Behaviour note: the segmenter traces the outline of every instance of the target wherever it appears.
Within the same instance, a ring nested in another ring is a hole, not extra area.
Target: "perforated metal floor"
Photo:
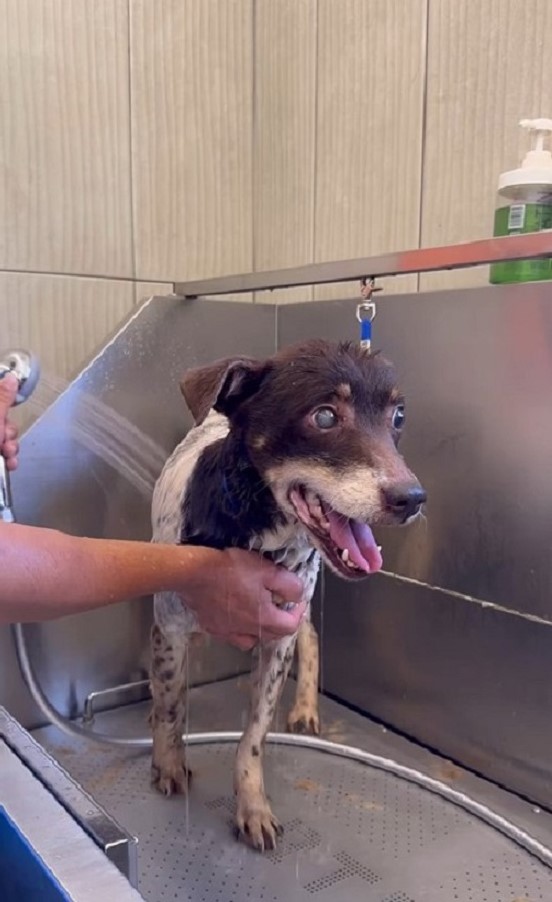
[[[140,892],[150,902],[185,900],[192,902],[356,902],[549,902],[552,898],[552,871],[507,838],[462,809],[413,784],[360,763],[301,748],[267,747],[267,787],[272,803],[286,830],[277,850],[263,857],[235,841],[232,829],[232,768],[235,746],[221,744],[190,748],[188,757],[195,776],[189,798],[163,799],[149,787],[149,756],[122,753],[69,741],[50,729],[34,733],[82,785],[126,828],[139,837]],[[342,741],[349,717],[356,730],[364,719],[324,699],[323,716],[335,735],[340,724]],[[143,731],[145,710],[142,705],[121,711],[117,732]],[[209,689],[211,706],[227,707],[232,681]],[[114,712],[101,716],[102,728],[116,720]],[[378,743],[384,746],[387,738],[380,731]]]

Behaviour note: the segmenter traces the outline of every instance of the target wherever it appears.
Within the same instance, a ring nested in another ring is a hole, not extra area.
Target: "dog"
[[[371,527],[407,524],[419,515],[427,495],[397,450],[405,419],[404,403],[392,364],[378,353],[370,353],[355,344],[314,340],[284,349],[265,361],[237,356],[186,372],[180,388],[196,423],[169,458],[155,486],[152,507],[153,542],[194,544],[224,549],[232,546],[257,551],[297,574],[303,581],[307,613],[296,635],[261,645],[252,674],[252,696],[249,718],[236,753],[234,783],[237,802],[236,822],[239,835],[260,851],[274,848],[282,829],[265,796],[263,777],[263,745],[298,644],[298,674],[295,701],[288,717],[288,730],[319,733],[318,696],[319,654],[317,634],[310,620],[310,608],[321,560],[343,579],[358,580],[381,569],[382,558]],[[155,596],[151,646],[152,727],[153,733],[152,782],[163,794],[186,793],[189,775],[184,753],[186,655],[191,636],[201,630],[193,614],[177,594],[164,592]]]

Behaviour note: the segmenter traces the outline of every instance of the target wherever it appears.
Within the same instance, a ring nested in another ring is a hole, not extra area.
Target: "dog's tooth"
[[[349,553],[348,549],[345,549],[341,551],[341,558],[343,562],[348,563],[349,559]]]
[[[380,553],[382,552],[382,546],[380,545],[378,545],[377,548]]]
[[[347,559],[346,564],[348,568],[353,570],[357,570],[359,569],[352,561],[348,560]]]

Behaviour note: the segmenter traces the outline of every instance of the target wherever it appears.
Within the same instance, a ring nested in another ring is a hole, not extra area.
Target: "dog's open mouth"
[[[303,487],[293,487],[289,493],[289,499],[299,519],[318,541],[322,551],[334,568],[343,576],[349,579],[361,578],[382,568],[382,556],[371,529],[366,523],[351,519],[331,509],[318,495]]]

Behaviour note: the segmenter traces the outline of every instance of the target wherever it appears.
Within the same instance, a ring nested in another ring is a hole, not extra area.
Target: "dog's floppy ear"
[[[234,357],[220,360],[210,365],[192,369],[186,372],[180,385],[181,391],[197,425],[202,423],[211,408],[227,416],[231,416],[241,403],[254,394],[259,387],[268,368],[267,364],[251,358],[243,357]]]

